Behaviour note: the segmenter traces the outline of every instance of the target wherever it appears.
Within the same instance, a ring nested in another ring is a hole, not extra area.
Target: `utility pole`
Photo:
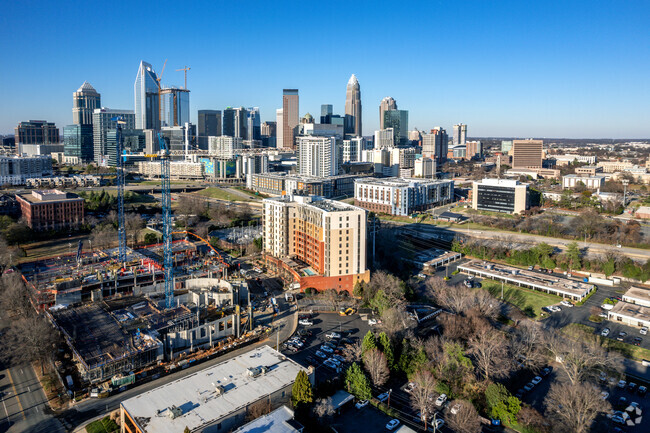
[[[624,188],[623,207],[623,213],[625,213],[626,205],[626,196],[627,186],[629,183],[630,182],[626,179],[622,180],[622,182]]]
[[[389,409],[390,407],[390,398],[392,391],[392,387],[391,389],[389,389],[388,394],[387,405]]]

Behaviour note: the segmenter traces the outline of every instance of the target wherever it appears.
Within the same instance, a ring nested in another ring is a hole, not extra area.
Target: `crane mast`
[[[124,202],[124,189],[125,179],[122,131],[122,127],[125,123],[123,116],[116,116],[111,119],[116,122],[116,145],[117,167],[116,180],[118,196],[117,198],[118,206],[118,259],[121,266],[124,266],[126,262],[126,236],[125,225]]]
[[[161,170],[162,215],[163,231],[163,264],[164,274],[165,304],[166,308],[172,308],[174,303],[174,282],[173,269],[172,246],[172,229],[171,206],[170,177],[170,156],[168,147],[162,133],[158,133],[158,138],[160,150]]]

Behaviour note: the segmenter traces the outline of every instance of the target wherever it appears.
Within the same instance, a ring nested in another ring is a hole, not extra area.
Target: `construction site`
[[[159,135],[160,153],[152,156],[160,160],[162,195],[162,243],[133,249],[127,247],[124,219],[124,170],[122,158],[118,158],[117,182],[118,192],[118,248],[84,250],[81,240],[75,253],[22,264],[19,269],[36,305],[60,331],[69,347],[79,383],[83,386],[100,383],[113,388],[133,383],[137,375],[153,370],[169,370],[218,354],[266,335],[267,328],[260,326],[254,329],[253,312],[247,284],[242,280],[229,278],[229,264],[227,259],[204,239],[188,231],[173,232],[169,175],[169,154],[165,140]],[[118,125],[118,142],[121,147],[121,119],[115,118]]]

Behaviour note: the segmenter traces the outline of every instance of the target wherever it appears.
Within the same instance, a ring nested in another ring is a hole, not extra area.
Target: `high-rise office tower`
[[[276,147],[277,129],[277,122],[273,121],[267,121],[262,123],[260,129],[262,144],[265,147]]]
[[[283,109],[276,109],[276,148],[282,148],[283,146],[284,120]]]
[[[511,152],[512,156],[512,168],[542,168],[543,150],[543,140],[534,140],[530,139],[528,140],[513,140]]]
[[[157,76],[151,65],[142,60],[139,66],[134,85],[135,105],[135,125],[137,129],[160,129],[160,118]]]
[[[346,134],[349,134],[355,136],[362,136],[362,111],[360,91],[360,86],[356,77],[353,73],[348,82],[346,92],[345,115],[346,122],[344,130]]]
[[[312,136],[297,136],[298,158],[298,173],[302,175],[321,177],[333,176],[338,174],[339,151],[338,147],[339,143],[336,137]]]
[[[330,124],[331,122],[332,117],[333,113],[333,106],[330,104],[322,104],[321,106],[321,110],[320,123],[323,124]]]
[[[298,89],[283,89],[282,127],[282,141],[278,140],[278,147],[295,149],[294,134],[294,129],[299,123],[299,100]],[[278,133],[278,139],[280,139],[280,135]],[[278,123],[278,127],[280,127],[280,123]]]
[[[133,110],[125,110],[101,108],[94,110],[93,117],[93,146],[94,152],[93,159],[98,164],[103,164],[107,163],[108,147],[108,131],[116,129],[116,123],[111,118],[122,116],[125,122],[122,129],[125,130],[135,129],[136,118]]]
[[[198,110],[198,128],[197,132],[199,149],[204,150],[208,150],[208,137],[213,136],[222,136],[222,125],[221,110]]]
[[[161,127],[181,126],[190,122],[189,104],[190,102],[190,91],[186,89],[172,88],[163,88],[161,91],[160,101],[162,105],[161,110],[162,112]]]
[[[78,125],[92,125],[92,118],[94,110],[101,107],[101,99],[100,95],[86,80],[77,91],[73,93],[73,124]]]
[[[408,111],[404,110],[386,110],[384,113],[384,129],[392,128],[394,132],[394,145],[406,145],[408,141]]]
[[[381,102],[379,108],[380,129],[385,129],[384,120],[384,112],[388,110],[397,110],[398,108],[395,100],[391,97],[384,97]]]
[[[448,149],[448,136],[445,130],[439,126],[430,131],[430,134],[425,134],[422,138],[422,153],[423,157],[433,159],[439,162],[446,160]]]
[[[78,159],[78,162],[85,163],[91,162],[94,156],[93,135],[93,124],[76,124],[63,127],[64,135],[64,155],[67,157],[74,157]]]
[[[456,145],[461,145],[466,143],[467,129],[467,125],[460,123],[462,124],[457,124],[453,126],[453,144]]]
[[[27,122],[20,122],[15,129],[15,141],[16,145],[21,144],[36,144],[41,145],[54,144],[58,144],[60,140],[59,130],[54,123],[40,120],[31,120]]]
[[[247,140],[261,140],[261,125],[260,112],[259,107],[252,107],[248,109],[247,116]]]
[[[247,135],[247,125],[248,121],[246,108],[242,107],[236,108],[228,107],[224,110],[223,121],[223,135],[232,137],[236,137],[246,139]]]

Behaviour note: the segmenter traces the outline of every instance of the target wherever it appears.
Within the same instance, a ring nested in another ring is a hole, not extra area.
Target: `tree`
[[[138,236],[144,227],[144,221],[141,216],[135,213],[129,213],[125,215],[125,228],[127,236],[131,236],[132,240],[132,247],[134,248],[137,241]]]
[[[190,431],[189,427],[186,426],[184,430],[184,433],[191,433],[191,429]],[[254,419],[253,417],[251,420]]]
[[[266,399],[264,399],[252,404],[252,405],[248,406],[246,416],[246,421],[251,421],[256,419],[266,414],[270,413],[271,409],[270,402]]]
[[[357,342],[345,345],[343,349],[343,356],[348,362],[352,363],[361,361],[363,352],[362,345],[358,340]]]
[[[569,269],[581,269],[581,258],[580,260],[581,255],[579,247],[576,242],[572,242],[567,245],[566,251],[566,255],[568,259],[569,263]]]
[[[545,401],[548,413],[547,414],[554,422],[554,431],[577,433],[585,433],[589,431],[593,421],[599,413],[609,412],[611,407],[607,401],[602,399],[600,394],[594,391],[592,385],[587,383],[567,384],[557,383],[553,384]]]
[[[511,368],[511,357],[506,342],[504,334],[497,330],[488,326],[483,326],[469,341],[469,353],[474,357],[476,365],[485,381],[489,381],[490,377],[499,378],[506,377]]]
[[[359,399],[366,400],[372,398],[372,393],[370,385],[367,378],[361,369],[358,363],[355,362],[348,367],[345,374],[345,383],[348,391]]]
[[[378,346],[377,345],[375,337],[373,332],[369,330],[365,336],[364,337],[362,343],[362,352],[364,353],[369,350],[374,349]]]
[[[427,430],[427,422],[429,415],[433,413],[433,410],[431,396],[434,392],[436,383],[433,374],[429,371],[425,369],[420,369],[414,373],[412,380],[415,385],[411,392],[411,402],[420,413],[425,426],[425,430]]]
[[[303,405],[309,404],[313,402],[313,392],[311,383],[306,373],[302,369],[298,374],[292,388],[292,403],[295,408],[297,408]]]
[[[336,412],[333,405],[331,396],[326,398],[322,398],[317,400],[314,406],[313,411],[319,422],[323,424],[328,424],[331,418]]]
[[[380,327],[390,336],[394,338],[394,336],[403,331],[413,324],[413,322],[409,320],[405,307],[401,304],[396,307],[384,308],[381,317],[381,322]]]
[[[530,430],[542,433],[548,433],[549,431],[548,424],[543,416],[536,410],[530,407],[523,407],[520,411],[517,416],[518,423],[529,430]]]
[[[404,338],[402,342],[402,348],[397,367],[410,378],[416,371],[428,363],[427,357],[423,347],[414,347],[412,344],[410,339]]]
[[[20,275],[16,272],[12,272],[4,275],[0,278],[0,305],[4,311],[9,311],[13,313],[18,317],[26,317],[34,314],[34,310],[30,302],[30,293],[28,288],[24,283]]]
[[[615,269],[615,261],[611,258],[602,264],[602,272],[608,277],[614,273]]]
[[[158,236],[154,233],[150,232],[145,234],[144,239],[145,244],[150,245],[150,244],[154,244],[158,242]]]
[[[381,351],[376,348],[365,351],[363,357],[364,367],[369,374],[373,384],[377,387],[383,385],[389,379],[389,371],[386,356]]]
[[[453,400],[447,407],[453,407],[457,404],[460,405],[460,409],[455,414],[451,414],[445,418],[449,424],[450,429],[457,433],[477,433],[481,432],[481,422],[479,414],[471,402],[462,400]]]
[[[545,335],[543,330],[539,323],[528,320],[524,320],[519,323],[510,336],[510,348],[513,360],[521,360],[524,366],[536,371],[546,363],[547,358],[543,348],[545,340]]]
[[[389,368],[393,368],[395,360],[391,342],[389,338],[385,332],[380,332],[378,339],[378,345],[380,349],[384,354],[386,358]]]
[[[16,320],[12,320],[11,325],[4,338],[3,350],[1,356],[8,360],[18,364],[24,363],[39,362],[41,366],[42,374],[44,374],[44,364],[55,350],[58,336],[48,321],[44,316],[32,313]]]
[[[499,419],[511,426],[516,421],[516,417],[522,407],[520,401],[509,393],[505,386],[499,383],[493,384],[488,386],[485,392],[485,398],[489,414],[492,418]]]
[[[98,249],[105,249],[111,246],[114,242],[116,238],[116,231],[114,227],[108,223],[104,225],[95,227],[92,231],[90,236],[90,240],[93,246]]]

